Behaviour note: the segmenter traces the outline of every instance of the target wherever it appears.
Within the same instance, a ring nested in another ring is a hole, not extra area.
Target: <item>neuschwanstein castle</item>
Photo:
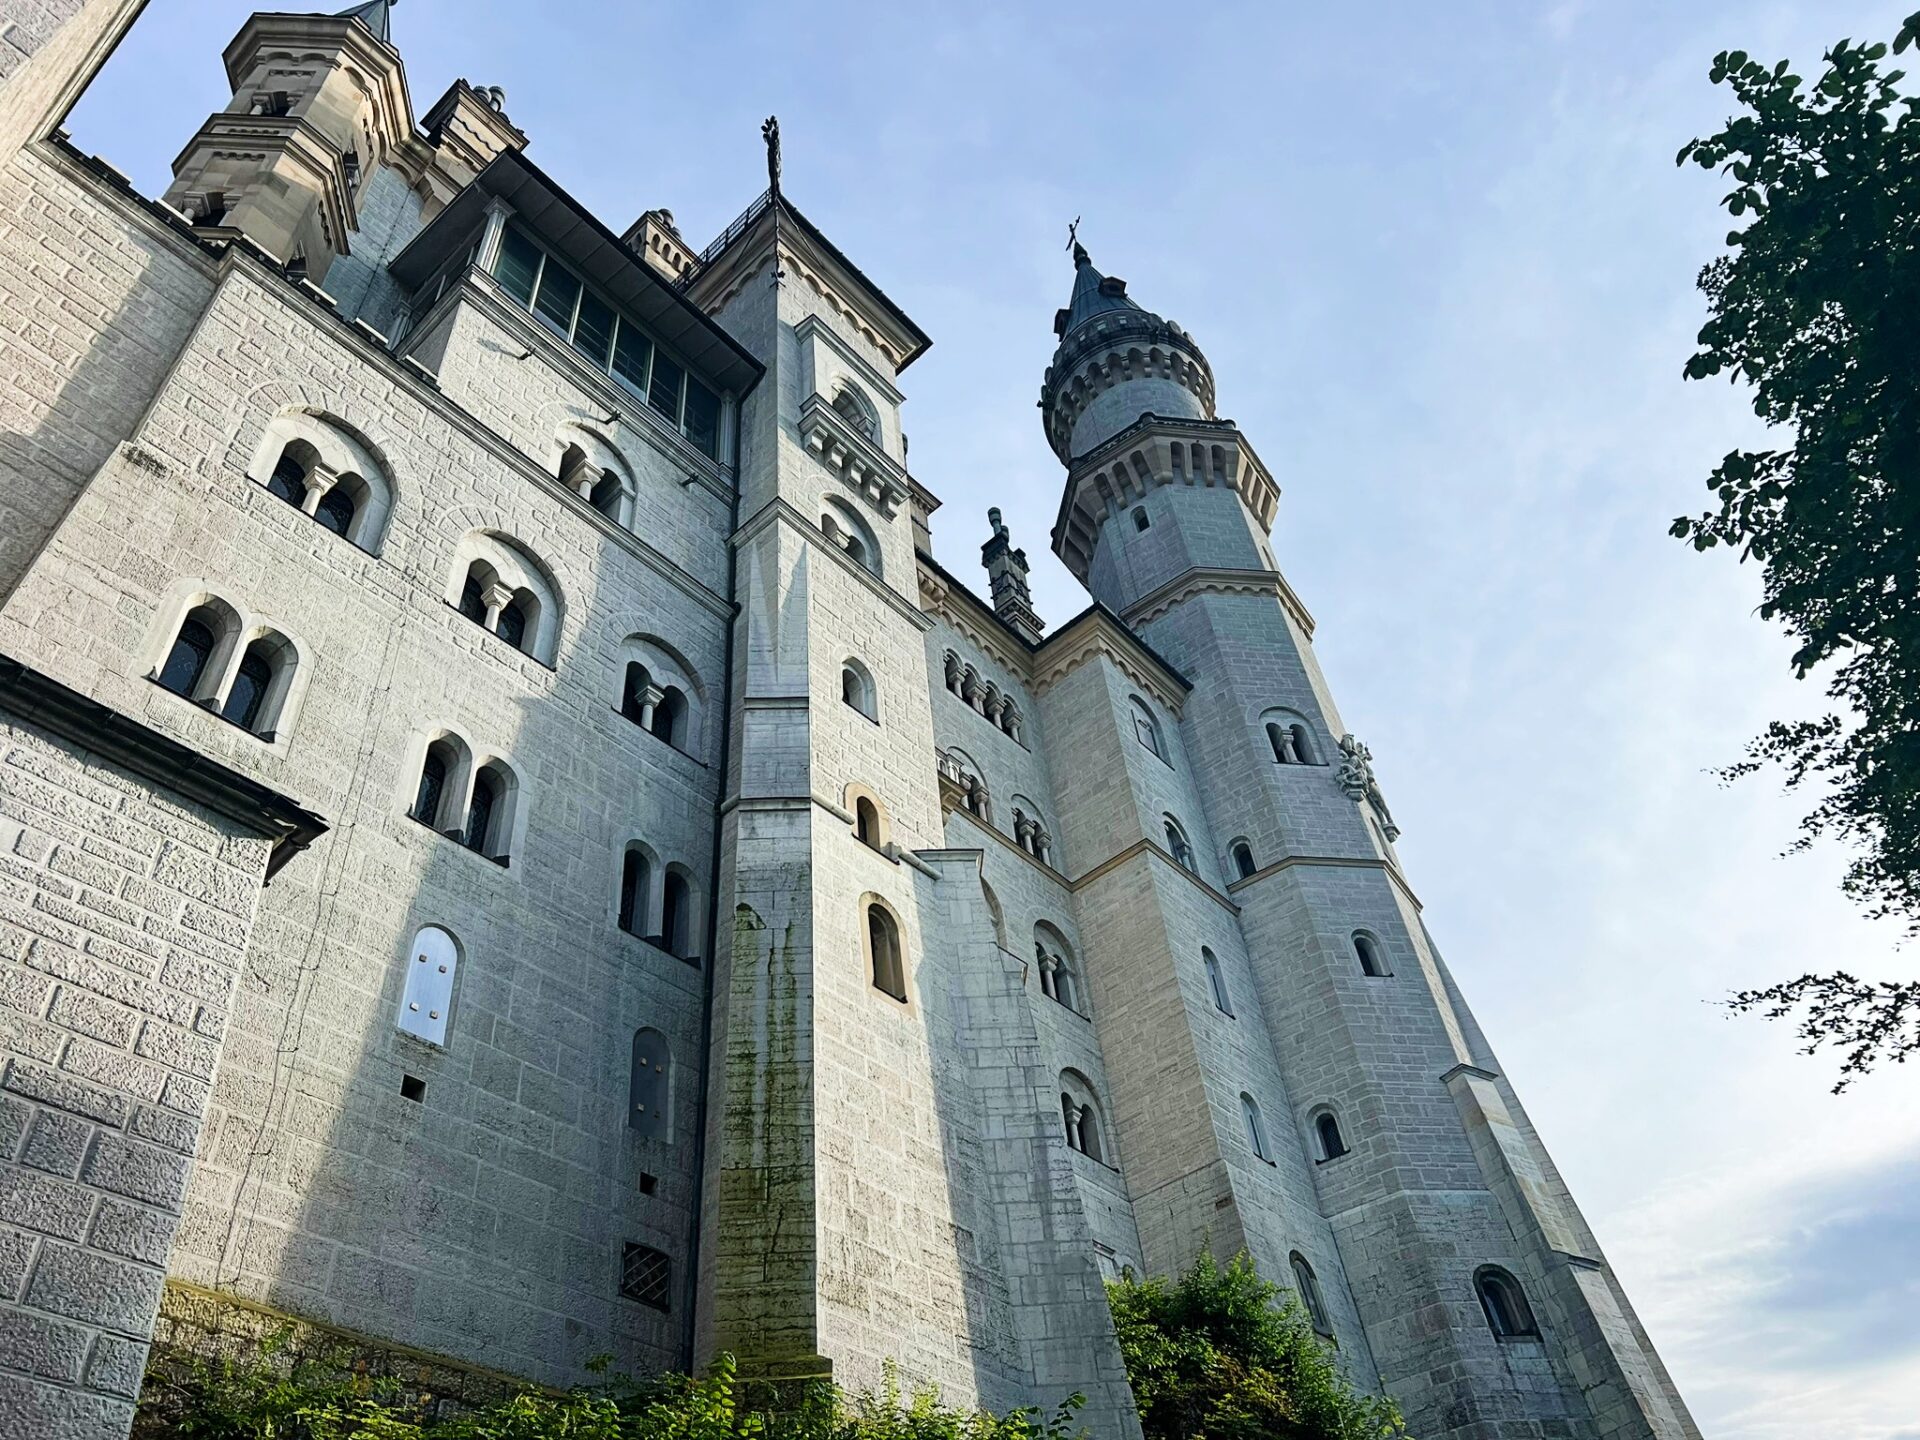
[[[456,83],[417,116],[385,0],[337,14],[254,14],[223,51],[233,99],[186,141],[165,195],[146,197],[60,127],[143,0],[10,0],[0,58],[0,1080],[0,1434],[78,1440],[123,1438],[151,1345],[202,1347],[289,1315],[426,1367],[570,1383],[597,1351],[641,1372],[736,1354],[749,1375],[875,1384],[886,1358],[957,1403],[1049,1406],[1078,1389],[1095,1436],[1139,1435],[1101,1282],[1242,1251],[1291,1290],[1357,1382],[1396,1397],[1419,1440],[1698,1440],[1696,1427],[1429,936],[1367,748],[1347,732],[1313,658],[1314,621],[1269,541],[1280,492],[1249,437],[1219,414],[1203,345],[1075,248],[1039,418],[1063,473],[1052,548],[1090,595],[1079,615],[1044,627],[1006,527],[983,528],[987,596],[931,558],[938,501],[907,468],[902,387],[929,337],[782,189],[771,123],[768,190],[701,249],[659,208],[610,229],[534,163],[499,91]]]

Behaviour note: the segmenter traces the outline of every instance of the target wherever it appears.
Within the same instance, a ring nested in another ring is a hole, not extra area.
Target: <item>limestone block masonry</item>
[[[641,1374],[734,1356],[753,1378],[937,1385],[951,1404],[1052,1408],[1075,1391],[1101,1440],[1140,1434],[1102,1282],[1240,1252],[1294,1294],[1356,1384],[1394,1396],[1421,1440],[1698,1440],[1681,1398],[1429,935],[1372,759],[1343,723],[1315,659],[1313,618],[1272,551],[1280,485],[1229,418],[1197,337],[1143,307],[1080,246],[1041,393],[1042,437],[1066,471],[1053,548],[1095,602],[1049,630],[1032,608],[1025,553],[993,514],[984,599],[932,558],[933,494],[909,471],[903,374],[931,341],[781,190],[774,124],[769,189],[697,255],[656,205],[603,221],[538,168],[497,87],[458,81],[416,123],[388,0],[329,14],[256,14],[224,52],[234,95],[186,144],[163,204],[56,129],[138,0],[29,0],[0,15],[0,871],[0,1440],[122,1440],[149,1356],[245,1345],[289,1322],[303,1345],[345,1343],[455,1400],[584,1379],[596,1354]]]

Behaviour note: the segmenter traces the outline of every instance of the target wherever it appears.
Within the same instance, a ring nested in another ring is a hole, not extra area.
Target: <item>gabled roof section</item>
[[[708,380],[741,396],[765,373],[759,361],[624,244],[611,231],[520,152],[510,150],[498,156],[394,258],[388,269],[409,290],[422,284],[481,227],[489,202],[498,198],[550,250]]]
[[[854,290],[886,341],[886,347],[899,357],[894,363],[896,374],[931,347],[930,337],[780,192],[770,189],[762,194],[696,258],[691,269],[677,282],[683,291],[703,291],[714,287],[702,285],[709,277],[724,273],[730,256],[751,246],[774,223],[786,227],[789,244],[794,237],[828,270],[834,285]]]

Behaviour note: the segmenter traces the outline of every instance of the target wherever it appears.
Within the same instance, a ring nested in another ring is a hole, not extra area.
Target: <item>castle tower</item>
[[[1391,842],[1397,834],[1366,748],[1346,731],[1312,654],[1313,620],[1278,570],[1268,540],[1280,492],[1237,426],[1216,416],[1212,372],[1191,335],[1139,306],[1077,246],[1072,300],[1055,321],[1059,345],[1040,394],[1046,437],[1069,472],[1052,543],[1063,563],[1191,683],[1166,767],[1076,757],[1078,801],[1061,817],[1069,844],[1111,815],[1139,813],[1145,836],[1078,888],[1080,933],[1111,974],[1094,984],[1120,1145],[1128,1157],[1180,1156],[1164,1177],[1128,1159],[1141,1246],[1152,1271],[1185,1265],[1197,1244],[1249,1249],[1264,1274],[1299,1288],[1357,1373],[1373,1369],[1422,1437],[1690,1440],[1699,1433],[1434,947]],[[1194,1000],[1189,975],[1202,940],[1216,1003]],[[1155,1035],[1154,1047],[1115,1045],[1112,1033]],[[1226,992],[1244,982],[1254,994],[1230,1006]],[[1188,908],[1196,888],[1217,902]],[[1127,837],[1101,834],[1109,852]]]
[[[304,260],[308,276],[320,284],[335,258],[350,253],[365,181],[382,162],[412,140],[412,111],[400,56],[391,43],[390,0],[370,0],[333,16],[262,13],[252,15],[222,56],[234,94],[226,110],[211,116],[177,159],[165,200],[207,230],[238,231],[283,261]]]

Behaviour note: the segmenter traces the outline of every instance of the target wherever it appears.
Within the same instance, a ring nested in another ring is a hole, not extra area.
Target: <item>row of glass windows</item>
[[[565,339],[587,360],[613,376],[679,429],[680,433],[701,452],[713,458],[719,452],[720,397],[668,356],[635,324],[585,287],[581,279],[515,226],[506,227],[493,275],[500,286]]]

